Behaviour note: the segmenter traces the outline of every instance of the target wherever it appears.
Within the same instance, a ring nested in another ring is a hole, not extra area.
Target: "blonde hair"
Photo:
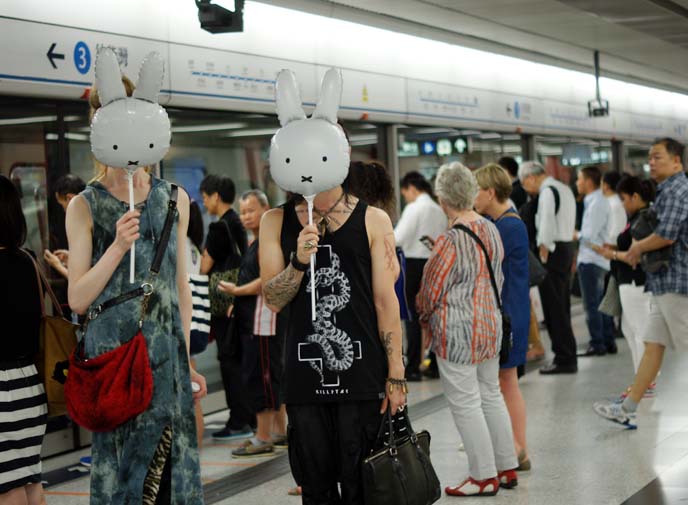
[[[89,96],[89,106],[90,104],[89,120],[92,120],[97,110],[102,106],[96,85],[94,85],[91,89]],[[89,183],[97,181],[101,179],[106,175],[108,167],[94,158],[94,176],[89,182]],[[126,92],[127,97],[131,97],[135,89],[135,85],[127,76],[122,74],[121,79]],[[151,167],[146,167],[146,172],[151,173]]]
[[[490,163],[480,168],[474,172],[475,177],[479,187],[484,190],[490,189],[494,189],[496,198],[500,203],[504,203],[510,197],[512,190],[512,183],[511,178],[504,168],[494,163]]]

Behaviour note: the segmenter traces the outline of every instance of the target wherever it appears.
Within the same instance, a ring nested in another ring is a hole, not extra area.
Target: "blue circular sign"
[[[75,45],[74,52],[74,61],[76,68],[81,74],[85,74],[89,71],[91,64],[91,54],[88,46],[84,41],[80,41]]]

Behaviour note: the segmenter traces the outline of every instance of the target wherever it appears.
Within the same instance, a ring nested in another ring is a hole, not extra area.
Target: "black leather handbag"
[[[491,259],[485,246],[481,239],[469,228],[461,224],[457,224],[453,228],[462,230],[478,243],[484,254],[495,298],[502,320],[502,329],[500,355],[499,360],[501,366],[508,362],[510,353],[513,346],[513,339],[511,322],[510,317],[503,308],[501,298],[492,266]]]
[[[653,234],[658,224],[658,217],[654,208],[648,208],[640,211],[630,230],[632,238],[636,240],[641,240]],[[669,246],[657,250],[642,254],[640,264],[642,269],[647,273],[656,273],[663,269],[668,268],[671,257],[671,247]]]
[[[401,416],[397,416],[396,423],[405,423],[405,429],[395,431],[389,406],[379,428],[377,446],[382,448],[373,451],[369,457],[364,460],[362,469],[365,505],[430,505],[441,498],[440,484],[430,460],[430,435],[428,431],[414,432],[408,416],[408,410]],[[387,430],[387,440],[384,444],[385,430]],[[401,437],[398,433],[405,433]]]

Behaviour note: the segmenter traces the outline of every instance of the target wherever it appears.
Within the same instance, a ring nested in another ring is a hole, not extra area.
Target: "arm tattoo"
[[[281,309],[291,302],[299,290],[304,273],[296,270],[290,263],[283,271],[267,282],[263,290],[268,304]]]
[[[384,237],[385,254],[386,266],[387,270],[394,270],[395,266],[396,252],[392,244],[388,238],[390,235],[393,236],[393,234],[389,234]]]
[[[380,331],[380,338],[385,349],[387,356],[391,356],[393,352],[392,343],[392,336],[393,332],[386,332],[382,331],[381,333]]]

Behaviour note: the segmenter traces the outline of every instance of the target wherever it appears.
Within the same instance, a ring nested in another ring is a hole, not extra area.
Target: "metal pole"
[[[521,147],[522,157],[523,161],[536,160],[536,153],[535,136],[532,134],[521,134]]]
[[[385,125],[386,162],[387,168],[392,179],[395,193],[395,208],[396,216],[392,216],[395,223],[401,212],[400,176],[398,152],[398,125]]]
[[[625,151],[624,142],[621,140],[612,140],[611,144],[612,158],[612,170],[620,173],[624,173],[625,161]]]

